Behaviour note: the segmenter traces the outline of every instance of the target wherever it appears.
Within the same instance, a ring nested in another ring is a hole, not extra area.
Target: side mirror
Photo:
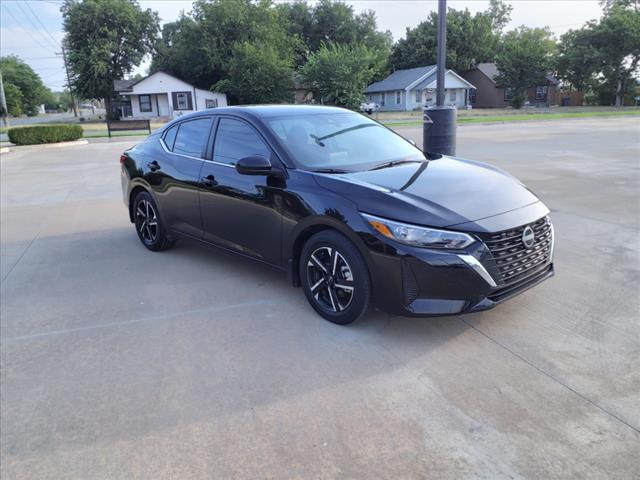
[[[235,167],[238,173],[246,175],[268,175],[271,173],[272,167],[270,160],[260,155],[252,155],[241,159],[236,163]]]

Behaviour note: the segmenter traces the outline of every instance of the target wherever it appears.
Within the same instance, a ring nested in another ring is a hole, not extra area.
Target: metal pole
[[[423,139],[423,151],[430,154],[455,155],[456,151],[456,107],[445,106],[446,47],[446,0],[439,0],[438,11],[437,56],[437,81],[436,106],[424,108]]]
[[[439,0],[438,7],[438,27],[437,50],[437,82],[436,105],[439,107],[444,106],[445,98],[445,88],[444,84],[445,80],[446,64],[446,0]]]
[[[67,61],[65,48],[63,46],[62,48],[62,54],[66,73],[67,81],[67,83],[72,102],[72,107],[74,115],[76,118],[78,116],[76,104],[75,97],[72,92],[72,90],[69,73]]]
[[[2,73],[0,70],[0,107],[2,110],[2,118],[4,126],[9,126],[8,119],[8,111],[3,82]]]

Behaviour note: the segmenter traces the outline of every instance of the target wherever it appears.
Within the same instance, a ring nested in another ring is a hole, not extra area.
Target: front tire
[[[161,251],[172,247],[176,241],[169,239],[163,226],[157,206],[149,193],[145,191],[136,195],[133,206],[134,220],[136,231],[140,240],[145,247],[152,251]]]
[[[327,320],[336,324],[345,325],[353,322],[364,316],[370,308],[372,300],[370,275],[366,264],[361,254],[355,245],[346,237],[336,231],[322,231],[312,236],[307,242],[301,252],[299,270],[302,285],[306,298],[317,313]]]

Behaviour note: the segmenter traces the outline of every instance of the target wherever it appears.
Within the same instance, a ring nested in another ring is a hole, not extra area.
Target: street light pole
[[[423,152],[432,154],[455,155],[456,151],[456,107],[445,106],[446,49],[446,0],[439,0],[438,9],[437,58],[436,89],[436,107],[426,107],[423,112],[424,116],[423,131]]]
[[[438,9],[437,60],[437,81],[436,106],[440,107],[444,106],[445,96],[445,91],[444,84],[445,80],[446,64],[446,0],[439,0]]]

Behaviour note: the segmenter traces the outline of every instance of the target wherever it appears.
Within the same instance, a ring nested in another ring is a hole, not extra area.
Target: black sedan
[[[178,118],[121,155],[123,196],[138,236],[145,247],[156,252],[171,247],[178,238],[187,237],[243,255],[288,272],[293,286],[301,286],[311,306],[325,319],[344,325],[361,317],[373,306],[391,313],[414,316],[448,315],[484,310],[553,276],[553,231],[548,208],[519,181],[495,167],[470,160],[425,154],[408,141],[367,117],[344,109],[319,106],[281,106],[229,107],[203,111]]]

